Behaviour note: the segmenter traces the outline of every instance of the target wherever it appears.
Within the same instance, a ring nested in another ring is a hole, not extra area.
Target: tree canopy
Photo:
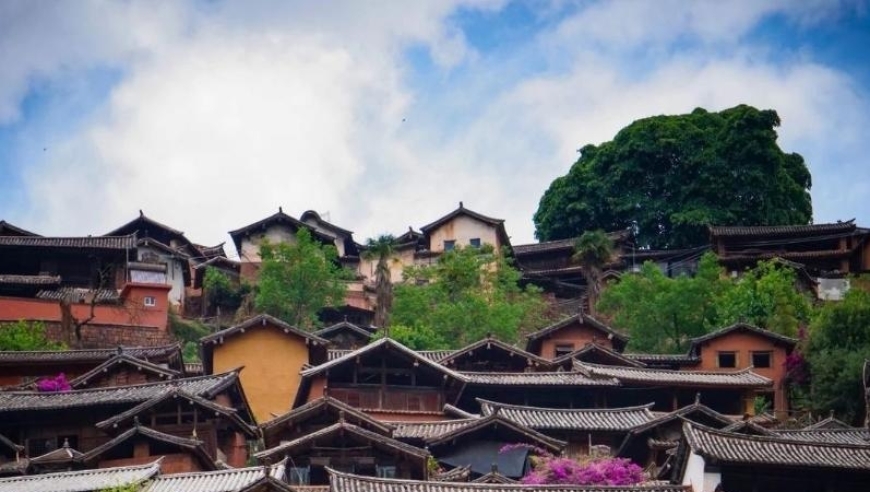
[[[497,254],[490,245],[479,248],[459,248],[445,253],[432,265],[407,268],[405,272],[406,282],[395,286],[390,336],[417,349],[435,349],[458,348],[491,334],[504,341],[511,342],[517,340],[521,331],[534,329],[547,324],[549,310],[538,289],[532,286],[524,288],[519,285],[521,275],[502,254]]]
[[[0,350],[7,351],[55,350],[62,350],[66,348],[64,344],[50,340],[47,336],[45,326],[42,322],[20,320],[20,321],[0,324]]]
[[[294,326],[309,329],[318,325],[317,313],[324,308],[337,305],[344,299],[346,287],[343,281],[349,278],[348,272],[340,266],[337,260],[337,251],[335,246],[318,243],[306,228],[300,228],[297,234],[295,243],[264,243],[260,249],[262,261],[255,304],[258,311],[273,315]]]
[[[862,372],[864,361],[870,359],[870,292],[853,286],[842,301],[825,303],[819,310],[811,325],[806,357],[810,368],[811,378],[809,403],[814,411],[821,413],[832,411],[840,418],[846,421],[857,422],[863,414],[862,388]]]
[[[714,254],[708,252],[701,257],[695,276],[682,275],[675,278],[667,277],[654,262],[646,262],[638,274],[627,274],[605,290],[597,307],[600,312],[611,318],[614,327],[627,331],[631,336],[631,349],[643,352],[684,352],[690,338],[700,336],[712,330],[740,322],[746,322],[793,338],[801,327],[810,323],[812,307],[808,297],[796,290],[796,274],[789,266],[770,261],[760,263],[737,279],[726,278]]]
[[[720,112],[709,112],[700,108],[687,115],[657,116],[636,121],[619,132],[614,139],[597,146],[585,145],[567,175],[555,179],[543,196],[534,217],[537,236],[541,241],[575,237],[587,230],[600,229],[611,231],[637,226],[637,238],[641,247],[664,248],[688,247],[706,243],[706,225],[763,225],[806,224],[813,218],[810,194],[811,177],[802,157],[795,153],[785,153],[779,148],[775,129],[781,122],[776,112],[742,105]]]

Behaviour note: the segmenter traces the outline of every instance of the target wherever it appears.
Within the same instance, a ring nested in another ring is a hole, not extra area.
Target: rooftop
[[[64,248],[85,249],[112,250],[133,250],[136,246],[136,238],[135,234],[123,236],[97,236],[75,237],[53,237],[31,236],[0,236],[0,246],[25,247]]]
[[[650,410],[652,404],[631,407],[600,409],[558,409],[506,404],[486,400],[478,399],[483,415],[490,415],[497,412],[501,416],[509,420],[536,430],[602,431],[628,431],[640,425],[653,421],[656,417]]]
[[[710,226],[709,230],[712,236],[729,236],[733,237],[748,236],[784,236],[808,234],[824,234],[848,232],[855,230],[856,226],[853,219],[845,222],[817,224],[788,225],[768,226]]]
[[[278,479],[284,479],[285,467],[283,462],[268,468],[262,466],[204,472],[194,472],[162,475],[151,480],[143,492],[233,492],[241,490],[266,476],[266,469],[269,469],[270,477]]]
[[[148,464],[111,468],[19,476],[7,478],[0,478],[0,492],[89,492],[122,484],[135,483],[140,483],[152,478],[160,471],[160,460]],[[172,492],[183,492],[177,489]]]
[[[770,379],[752,372],[750,368],[730,372],[698,371],[682,371],[662,369],[616,366],[608,366],[575,361],[575,369],[590,377],[603,377],[616,378],[622,383],[651,384],[664,384],[676,386],[705,387],[767,387],[773,384]]]

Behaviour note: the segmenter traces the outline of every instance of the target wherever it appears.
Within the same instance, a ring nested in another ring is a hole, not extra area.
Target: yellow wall
[[[258,422],[264,422],[284,413],[290,409],[300,384],[300,371],[303,365],[308,363],[308,349],[304,339],[291,333],[287,334],[277,328],[268,325],[250,327],[243,333],[239,333],[225,339],[224,343],[215,346],[213,354],[214,373],[218,374],[244,365],[239,377],[249,403]]]
[[[503,246],[498,240],[496,229],[494,226],[464,215],[460,215],[442,225],[430,233],[430,249],[434,252],[444,252],[444,240],[456,240],[456,246],[465,248],[469,246],[470,239],[475,238],[479,238],[482,244],[490,244],[497,250]]]

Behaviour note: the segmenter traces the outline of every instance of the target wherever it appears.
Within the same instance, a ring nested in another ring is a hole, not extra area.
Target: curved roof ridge
[[[573,409],[558,408],[540,407],[524,405],[503,403],[481,398],[475,398],[480,404],[487,404],[503,408],[524,409],[550,411],[557,412],[615,412],[636,411],[646,409],[651,409],[655,404],[654,402],[638,405],[626,407],[606,408],[571,408]]]

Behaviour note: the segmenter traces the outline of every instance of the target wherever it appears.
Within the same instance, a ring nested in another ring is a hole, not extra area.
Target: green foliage
[[[144,489],[145,484],[141,483],[130,483],[128,484],[119,485],[103,488],[98,491],[100,492],[139,492]]]
[[[194,320],[189,320],[181,318],[173,313],[169,313],[169,326],[176,339],[183,343],[183,357],[185,361],[191,362],[195,362],[199,361],[199,339],[209,334],[211,331],[206,325]]]
[[[502,255],[496,254],[491,246],[485,245],[480,248],[460,248],[444,253],[434,265],[407,268],[405,272],[406,282],[395,287],[392,318],[394,324],[402,326],[396,334],[419,349],[458,348],[491,334],[509,343],[517,340],[520,332],[545,325],[548,321],[548,308],[536,287],[521,288],[518,283],[521,275]]]
[[[646,262],[638,275],[626,275],[604,292],[597,306],[600,312],[611,318],[614,327],[628,331],[631,336],[631,349],[643,352],[683,352],[687,347],[688,339],[737,322],[745,322],[788,336],[796,336],[799,327],[809,322],[813,310],[808,297],[796,290],[796,274],[790,267],[773,261],[761,262],[738,279],[725,278],[714,254],[708,252],[700,259],[697,273],[694,277],[684,276],[669,279],[654,263]]]
[[[226,274],[215,268],[207,266],[203,282],[203,286],[208,303],[212,306],[218,307],[224,310],[233,311],[239,308],[244,298],[251,290],[250,286],[246,284],[235,285]]]
[[[323,245],[315,240],[307,228],[300,228],[297,233],[295,243],[263,244],[260,249],[262,264],[259,276],[258,290],[255,301],[257,310],[277,317],[295,326],[310,329],[318,325],[317,313],[325,307],[336,306],[343,301],[346,288],[343,280],[350,279],[350,273],[341,267],[337,260],[337,251],[333,245]]]
[[[704,244],[707,240],[706,226],[710,224],[746,225],[807,224],[813,216],[810,195],[811,177],[802,157],[797,154],[785,154],[777,145],[775,128],[781,123],[776,112],[741,105],[718,113],[711,113],[699,108],[687,115],[657,116],[636,121],[619,132],[612,141],[583,147],[579,158],[567,174],[554,180],[543,196],[534,217],[537,237],[542,240],[575,237],[589,229],[621,230],[637,224],[639,244],[655,248],[676,248]]]
[[[865,360],[870,360],[870,293],[861,289],[852,288],[841,302],[826,302],[812,321],[807,354],[811,374],[810,399],[811,409],[820,414],[832,411],[841,419],[857,423],[864,409],[863,405],[862,368]]]
[[[707,253],[700,260],[697,273],[694,277],[684,276],[669,279],[653,262],[646,262],[638,274],[626,274],[616,283],[608,287],[603,293],[597,307],[599,311],[610,318],[614,327],[627,331],[631,334],[630,349],[642,352],[682,352],[686,350],[689,338],[700,336],[708,332],[715,325],[717,318],[715,301],[727,287],[727,281],[721,279],[720,272],[715,255]]]
[[[443,336],[428,325],[421,325],[417,327],[411,327],[393,324],[389,329],[389,337],[414,350],[446,350],[451,348],[451,345]],[[385,336],[386,332],[380,329],[372,338],[375,339]]]
[[[796,289],[797,275],[793,269],[772,261],[758,263],[756,268],[746,272],[732,288],[726,290],[717,301],[718,325],[725,326],[741,321],[782,334],[792,337],[796,336],[799,326],[808,322],[811,315],[812,308],[809,298]]]
[[[0,350],[9,351],[54,350],[63,350],[67,347],[62,343],[52,341],[47,338],[45,325],[40,322],[33,322],[22,320],[16,322],[0,324]]]

